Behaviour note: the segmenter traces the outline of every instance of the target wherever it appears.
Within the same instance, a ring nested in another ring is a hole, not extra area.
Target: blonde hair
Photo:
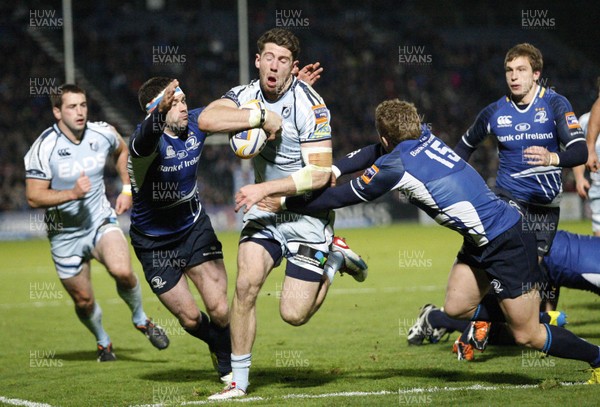
[[[420,119],[416,107],[411,103],[397,99],[387,100],[379,104],[376,109],[375,114],[376,129],[381,137],[385,137],[392,145],[396,145],[403,141],[411,139],[418,139],[422,133]]]

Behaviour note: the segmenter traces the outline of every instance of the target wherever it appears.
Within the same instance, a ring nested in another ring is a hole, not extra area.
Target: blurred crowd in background
[[[373,119],[375,106],[384,99],[397,97],[414,102],[422,115],[422,121],[450,145],[454,145],[474,120],[479,111],[507,92],[503,66],[504,55],[509,48],[519,42],[531,42],[543,51],[544,61],[541,84],[553,88],[570,100],[578,117],[588,111],[596,97],[595,80],[599,73],[598,66],[582,52],[564,44],[556,33],[560,30],[560,16],[556,15],[554,31],[525,29],[519,19],[500,18],[494,13],[476,9],[464,14],[455,10],[447,16],[448,24],[440,24],[439,10],[418,9],[413,2],[390,2],[394,7],[384,7],[384,2],[335,1],[329,2],[299,2],[279,8],[276,1],[249,2],[250,77],[255,78],[254,58],[256,39],[266,30],[279,25],[293,30],[301,41],[300,66],[319,60],[326,71],[315,87],[331,111],[335,157],[339,157],[365,144],[377,142]],[[144,115],[137,101],[137,90],[144,81],[153,76],[176,77],[186,93],[189,109],[205,105],[239,83],[236,1],[167,2],[157,1],[74,2],[74,44],[76,65],[79,71],[132,126],[144,119]],[[33,27],[30,19],[32,10],[55,10],[57,18],[62,15],[60,1],[33,1],[31,5],[0,6],[0,44],[3,54],[0,76],[0,211],[25,210],[23,157],[33,141],[54,122],[49,100],[39,85],[59,86],[64,80],[64,69],[29,33],[35,30],[62,52],[62,27]],[[203,153],[198,181],[204,204],[229,204],[233,202],[233,174],[241,163],[226,146],[208,145]],[[490,137],[486,149],[478,149],[471,162],[490,184],[494,183],[496,148]],[[110,122],[102,107],[88,92],[89,120]],[[108,168],[107,191],[112,199],[120,190],[114,171]],[[570,172],[566,170],[565,190],[575,189]],[[117,127],[125,138],[129,136],[118,122]]]

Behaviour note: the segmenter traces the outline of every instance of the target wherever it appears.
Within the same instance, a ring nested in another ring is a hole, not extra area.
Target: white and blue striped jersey
[[[499,163],[496,185],[508,191],[518,200],[539,205],[558,206],[562,190],[561,168],[552,166],[531,166],[523,156],[523,151],[530,146],[542,146],[555,153],[575,143],[585,142],[585,138],[571,105],[567,99],[550,89],[538,86],[533,100],[524,108],[519,107],[508,96],[504,96],[481,111],[473,124],[462,137],[462,141],[470,148],[475,148],[491,133],[498,139]]]
[[[270,102],[264,98],[258,80],[253,80],[250,84],[238,86],[227,92],[223,97],[231,100],[240,106],[252,100],[262,101],[265,105],[266,109],[278,113],[282,118],[282,135],[273,141],[269,141],[259,155],[253,159],[253,163],[256,183],[287,177],[307,164],[302,161],[301,146],[303,144],[331,139],[330,114],[321,97],[306,83],[298,80],[294,77],[290,87],[276,102]]]
[[[390,191],[397,189],[407,197],[410,202],[423,210],[438,223],[460,233],[467,241],[477,246],[483,246],[516,224],[521,216],[516,209],[500,199],[490,190],[477,172],[439,139],[424,128],[421,137],[416,140],[406,140],[396,146],[393,151],[378,158],[373,165],[361,175],[345,185],[316,192],[310,197],[294,197],[285,199],[288,210],[302,209],[302,214],[312,210],[333,209],[375,199]]]
[[[103,122],[87,122],[83,135],[79,143],[72,142],[60,129],[57,124],[45,130],[35,141],[25,156],[25,162],[26,178],[50,181],[50,188],[54,190],[67,190],[72,189],[82,172],[89,177],[91,184],[91,190],[81,199],[71,201],[46,209],[46,221],[49,233],[69,233],[82,229],[90,228],[97,222],[110,216],[112,212],[109,201],[106,196],[103,175],[107,157],[113,153],[119,144],[119,139],[117,134],[111,126]]]

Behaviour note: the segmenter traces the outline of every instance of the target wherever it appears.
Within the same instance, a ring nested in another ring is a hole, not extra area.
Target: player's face
[[[81,93],[76,93],[68,92],[62,95],[62,105],[60,108],[54,107],[53,110],[54,115],[59,124],[59,127],[66,133],[70,132],[74,135],[79,136],[83,133],[87,120],[87,116],[88,110],[86,96]]]
[[[518,101],[522,101],[525,103],[529,103],[535,92],[535,84],[540,75],[539,71],[533,72],[529,59],[524,56],[520,56],[507,63],[505,68],[506,76],[506,80],[513,98]]]
[[[260,84],[262,90],[268,99],[276,100],[287,90],[292,80],[292,71],[299,61],[294,61],[290,50],[272,43],[266,43],[261,54],[257,54],[256,58],[255,65],[259,70]]]
[[[166,121],[167,127],[171,129],[173,132],[178,133],[185,130],[188,125],[188,111],[186,99],[185,94],[182,94],[174,97],[172,105],[166,116]]]

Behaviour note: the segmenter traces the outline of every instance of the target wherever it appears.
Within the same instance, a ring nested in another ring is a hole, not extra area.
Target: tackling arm
[[[372,165],[377,159],[385,153],[383,146],[379,143],[376,143],[354,151],[348,154],[343,158],[335,162],[332,167],[332,170],[336,178],[342,175],[348,174],[365,169]]]
[[[246,206],[245,213],[255,204],[268,196],[276,196],[295,195],[322,188],[328,185],[331,175],[332,154],[331,143],[331,139],[319,142],[314,142],[306,144],[301,147],[304,161],[307,164],[301,169],[287,177],[242,187],[236,195],[236,205],[235,210],[238,211],[242,206]]]

